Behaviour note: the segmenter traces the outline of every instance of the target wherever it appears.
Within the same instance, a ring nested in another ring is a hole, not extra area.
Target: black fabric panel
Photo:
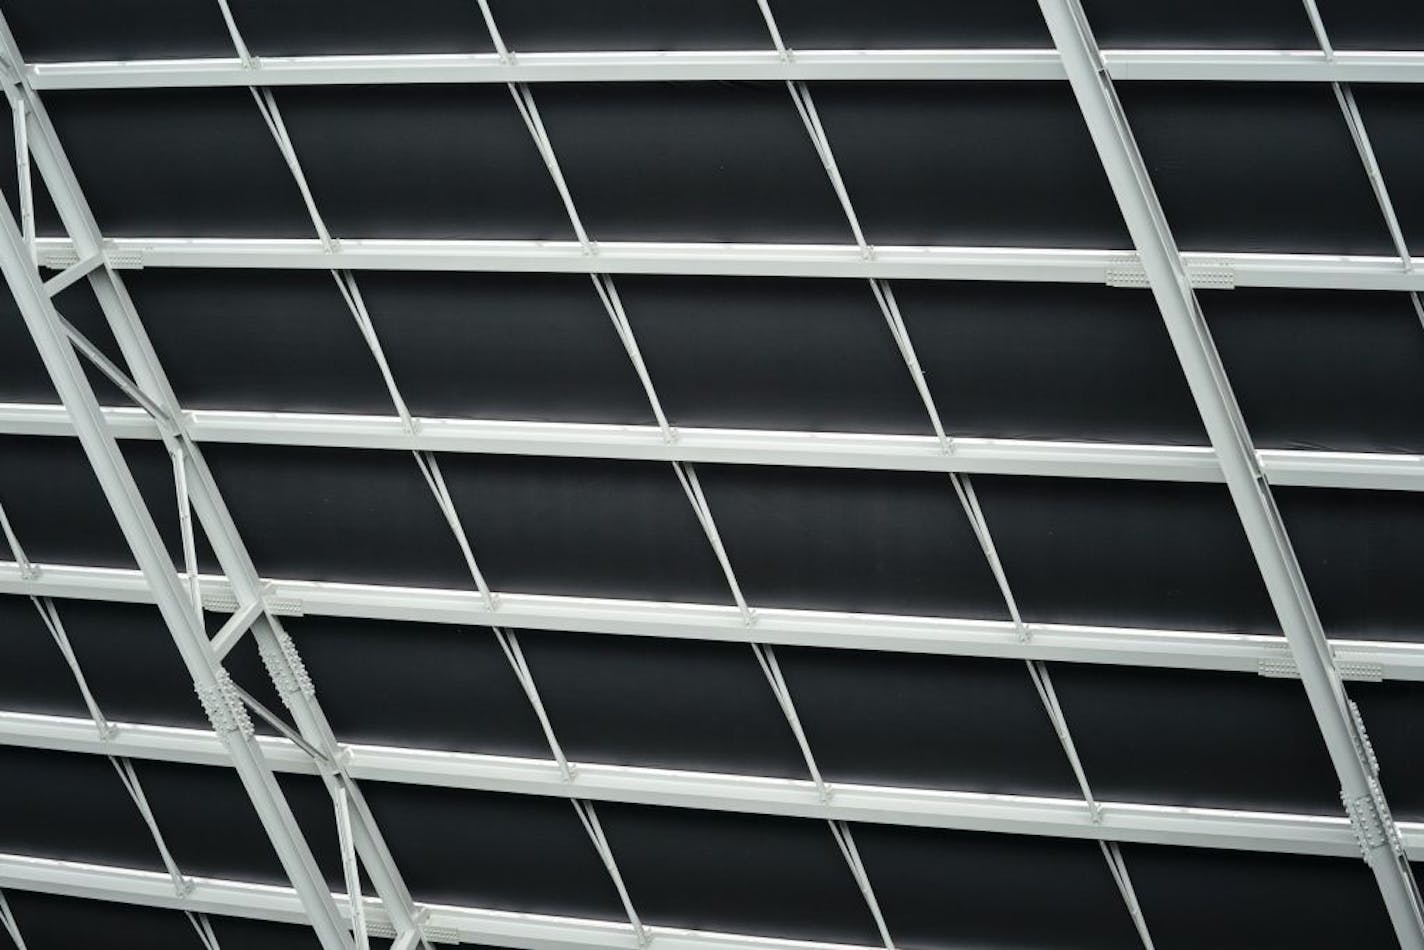
[[[4,0],[0,7],[26,62],[175,58],[235,55],[217,3],[204,3],[191,0],[145,0],[141,3],[95,3],[91,0]]]
[[[1424,50],[1424,7],[1410,0],[1317,0],[1333,46],[1337,49],[1364,50]]]
[[[1239,0],[1230,4],[1193,4],[1164,0],[1084,0],[1083,5],[1098,43],[1104,47],[1141,48],[1318,49],[1318,44],[1302,4],[1293,0]]]
[[[423,0],[394,4],[381,0],[305,0],[296,4],[287,0],[230,0],[234,18],[251,53],[261,56],[490,52],[493,47],[477,5],[459,0]]]
[[[1187,483],[975,476],[973,482],[1009,581],[1026,621],[1178,628],[1266,633],[1277,632],[1276,618],[1225,486]]]
[[[151,836],[112,764],[105,756],[0,746],[0,813],[6,816],[0,824],[0,851],[49,858],[81,861],[160,871],[164,868]]]
[[[141,945],[149,950],[191,950],[198,941],[191,923],[181,912],[125,903],[81,899],[7,889],[5,898],[27,947],[37,950],[56,948],[112,948]],[[233,943],[230,950],[252,950],[253,944]],[[15,946],[0,935],[0,947]],[[215,925],[221,918],[215,915],[211,918]],[[314,940],[308,945],[315,950]]]
[[[551,753],[527,699],[492,633],[487,628],[317,617],[284,619],[284,626],[293,637],[318,688],[321,705],[338,737],[344,741],[547,758]]]
[[[564,799],[365,782],[361,788],[415,899],[501,910],[626,921],[625,912],[607,873],[570,802]]]
[[[224,445],[208,445],[204,453],[251,555],[263,576],[470,589],[474,584],[455,540],[413,458],[401,452]]]
[[[754,0],[700,0],[696,3],[669,3],[664,0],[601,0],[595,4],[582,0],[493,0],[490,6],[507,47],[516,51],[557,51],[770,49],[770,35]]]
[[[1000,83],[944,82],[940,83],[817,83],[812,86],[816,107],[868,241],[883,244],[985,245],[1126,248],[1132,246],[1072,94],[1065,83],[1013,82]]]
[[[649,401],[589,277],[578,275],[536,274],[367,273],[361,275],[360,289],[403,398],[416,415],[621,424],[654,424]]]
[[[1030,0],[959,0],[951,5],[940,0],[881,0],[872,6],[850,0],[777,0],[770,4],[786,46],[805,49],[920,48],[1051,48],[1053,44],[1037,5]]]
[[[826,822],[764,816],[599,803],[598,814],[621,873],[641,917],[650,925],[870,945],[879,943],[873,922]]]
[[[654,462],[500,456],[452,455],[441,458],[441,468],[480,567],[494,589],[530,593],[718,603],[731,603],[730,589],[671,465]]]
[[[1417,160],[1424,143],[1424,91],[1412,86],[1364,84],[1356,93],[1356,101],[1366,125],[1374,152],[1411,255],[1424,255],[1424,173]],[[1424,49],[1424,6],[1415,10],[1415,16],[1421,17],[1421,39],[1414,44]],[[1392,246],[1386,253],[1397,253]]]
[[[1419,611],[1419,566],[1424,555],[1424,496],[1413,492],[1355,491],[1296,488],[1276,488],[1275,495],[1325,629],[1331,637],[1388,638],[1424,641],[1424,630]]]
[[[1007,620],[1007,609],[948,477],[934,474],[703,465],[696,470],[744,594],[753,605]]]
[[[120,370],[132,380],[133,376],[114,337],[98,300],[88,281],[80,281],[53,297],[56,312],[76,329]],[[17,357],[22,363],[22,381],[18,383],[32,392],[45,394],[37,401],[56,403],[60,401],[32,339],[18,311],[12,312],[18,325],[20,352]],[[76,358],[101,405],[133,407],[138,405],[126,394],[95,364],[76,350]],[[4,297],[7,306],[13,306],[13,297],[6,288],[0,295]]]
[[[522,631],[517,635],[564,753],[576,761],[775,776],[803,779],[810,778],[798,747],[750,645],[636,637]]]
[[[1316,950],[1345,947],[1390,947],[1398,945],[1378,890],[1367,866],[1357,859],[1134,845],[1121,846],[1136,894],[1158,950],[1259,950],[1264,947]]]
[[[187,270],[161,269],[135,271],[125,281],[159,358],[184,408],[306,412],[335,411],[393,415],[394,411],[378,368],[330,274],[323,271]]]
[[[1424,452],[1424,338],[1418,317],[1408,294],[1243,288],[1227,292],[1197,293],[1255,444],[1260,447],[1415,453]]]
[[[44,625],[33,603],[26,597],[0,596],[0,709],[62,716],[85,717],[89,715],[73,676],[58,647]],[[4,542],[0,539],[0,551],[5,550]]]
[[[135,567],[135,562],[78,440],[66,437],[0,436],[0,497],[15,532],[31,561],[107,567]],[[181,565],[181,548],[171,462],[165,450],[157,443],[127,442],[122,446],[125,458],[172,557]],[[200,561],[206,562],[206,542],[199,540]]]
[[[831,650],[779,648],[776,654],[819,768],[830,781],[1078,798],[1081,794],[1046,712],[1022,663],[979,659]]]
[[[313,227],[293,178],[247,89],[210,88],[106,91],[48,92],[44,101],[102,232],[107,236],[313,238]],[[41,234],[62,234],[55,217],[42,213],[38,215]]]
[[[564,84],[539,86],[534,95],[585,227],[593,239],[651,241],[707,241],[848,243],[850,228],[785,86],[777,83],[677,83]]]
[[[1381,683],[1349,683],[1349,695],[1359,705],[1369,738],[1381,765],[1381,779],[1392,812],[1398,820],[1419,820],[1424,817],[1424,758],[1418,754],[1424,740],[1424,684],[1394,681]]]
[[[1096,843],[1024,836],[978,834],[880,825],[859,825],[854,828],[855,841],[896,945],[910,950],[949,947],[1004,948],[1050,947],[1060,950],[1132,950],[1142,944]]]
[[[260,920],[210,915],[208,919],[222,948],[236,950],[320,950],[320,943],[313,930],[308,926],[299,926]],[[382,948],[391,946],[388,941],[370,938],[371,948]],[[190,944],[185,950],[193,950]]]
[[[1052,669],[1053,682],[1094,793],[1103,800],[1337,814],[1340,810],[1339,785],[1300,681],[1248,674],[1119,667],[1084,664],[1057,664]]]
[[[55,603],[88,685],[105,715],[113,720],[206,729],[211,728],[174,641],[156,606],[70,600]]]
[[[1118,90],[1174,235],[1182,250],[1266,251],[1347,254],[1393,254],[1393,248],[1384,221],[1336,101],[1324,85],[1275,83],[1133,83],[1120,85]]]
[[[186,874],[279,885],[290,884],[275,850],[235,769],[154,761],[134,762],[147,798],[176,863]],[[321,781],[313,776],[283,774],[278,777],[280,788],[328,884],[334,889],[345,891],[332,799]]]
[[[767,278],[621,277],[617,288],[666,414],[675,425],[930,434],[927,413],[869,287],[861,282]]]
[[[1088,285],[951,281],[903,281],[893,287],[901,313],[945,427],[952,434],[998,438],[1093,440],[1178,444],[1206,444],[1205,432],[1154,302],[1148,292]]]
[[[198,701],[192,681],[171,634],[156,606],[80,600],[55,600],[62,624],[90,689],[104,714],[112,720],[209,730],[212,726]],[[283,709],[248,635],[224,662],[238,683],[271,709]],[[72,715],[88,716],[67,667],[63,667],[80,708]],[[208,615],[210,635],[227,616]],[[58,659],[60,654],[45,631],[40,631]],[[254,720],[259,732],[273,732],[264,722]]]
[[[320,213],[334,235],[352,238],[426,238],[569,239],[573,234],[567,216],[547,170],[506,88],[496,84],[317,87],[282,89],[276,96]]]

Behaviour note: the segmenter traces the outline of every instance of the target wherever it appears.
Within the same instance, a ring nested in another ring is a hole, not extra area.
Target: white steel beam
[[[766,81],[1040,81],[1066,78],[1053,49],[867,50],[760,50],[741,51],[587,52],[311,56],[77,62],[30,64],[26,75],[37,90],[326,85],[585,82]],[[1424,81],[1424,53],[1405,51],[1341,51],[1331,60],[1317,51],[1243,50],[1120,50],[1104,51],[1108,67],[1114,79],[1170,81],[1375,82],[1408,83]]]
[[[1375,877],[1402,949],[1424,950],[1424,907],[1379,781],[1379,772],[1357,711],[1349,701],[1302,572],[1254,449],[1168,224],[1079,0],[1038,0],[1067,72],[1069,81],[1147,275],[1154,296],[1226,478],[1226,482],[1302,680],[1317,723],[1341,783],[1343,803],[1355,829],[1363,856]]]
[[[1084,800],[840,783],[829,784],[831,794],[823,795],[816,783],[806,780],[575,762],[571,781],[555,760],[414,749],[346,743],[349,773],[358,780],[529,795],[850,822],[1182,846],[1358,858],[1359,848],[1349,822],[1343,817],[1098,801],[1097,821]],[[100,739],[88,719],[0,712],[0,745],[212,766],[227,765],[225,749],[213,732],[121,722],[111,740]],[[311,756],[284,737],[263,736],[258,740],[274,769],[297,774],[316,774]],[[1424,822],[1401,822],[1399,826],[1410,856],[1424,859]]]
[[[149,871],[7,854],[0,855],[0,887],[4,888],[171,909],[178,911],[298,924],[306,923],[305,912],[295,893],[289,888],[209,878],[195,878],[193,890],[180,898],[166,888],[166,876]],[[526,950],[627,950],[637,946],[636,936],[628,923],[502,911],[451,905],[432,905],[421,927],[436,943],[461,943]],[[648,928],[659,950],[747,950],[751,947],[781,950],[849,950],[851,946],[660,927]],[[366,911],[374,925],[392,926],[379,909],[371,905]],[[343,910],[349,906],[344,895],[333,895]]]
[[[953,454],[945,453],[937,436],[678,427],[676,441],[669,441],[660,426],[622,425],[412,417],[412,426],[397,416],[202,410],[186,410],[187,433],[195,442],[455,453],[466,453],[899,471],[1197,482],[1221,482],[1222,474],[1210,447],[955,437]],[[1273,485],[1424,492],[1424,455],[1265,449],[1257,453]],[[73,436],[73,426],[61,405],[0,403],[0,435]],[[127,407],[106,407],[103,411],[112,431],[121,439],[159,439],[159,428],[145,412]]]
[[[1140,260],[1132,250],[986,247],[873,245],[868,256],[856,245],[636,242],[599,241],[591,254],[576,241],[507,241],[372,239],[338,236],[330,246],[318,239],[171,238],[138,237],[110,238],[102,242],[108,265],[116,269],[156,267],[642,274],[968,280],[1108,284],[1125,287],[1147,286]],[[1182,254],[1192,285],[1204,288],[1258,287],[1424,291],[1424,257],[1412,260],[1413,272],[1403,269],[1401,258],[1390,256],[1253,253],[1207,251]],[[80,259],[69,239],[49,237],[36,240],[42,265],[62,270]]]
[[[846,649],[1245,672],[1276,676],[1294,676],[1294,664],[1284,639],[1278,636],[1036,623],[1026,623],[1022,631],[1010,622],[886,615],[757,607],[755,627],[747,627],[739,607],[497,592],[498,608],[492,612],[479,591],[352,584],[284,579],[266,581],[269,611],[282,616],[310,615],[607,634]],[[151,604],[154,600],[139,571],[36,563],[37,575],[27,576],[19,563],[0,561],[0,594]],[[1338,639],[1330,643],[1341,673],[1351,679],[1424,681],[1424,643]],[[237,610],[238,602],[227,578],[204,575],[200,582],[205,604],[213,610]]]

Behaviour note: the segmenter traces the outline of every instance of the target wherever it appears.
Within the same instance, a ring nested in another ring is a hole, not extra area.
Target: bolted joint
[[[244,740],[252,738],[255,734],[251,720],[235,684],[227,672],[220,669],[217,674],[217,685],[213,687],[197,686],[196,692],[216,733],[226,742],[232,734],[240,734]]]
[[[309,699],[315,696],[314,684],[298,652],[294,642],[285,630],[274,629],[274,642],[263,642],[259,648],[259,652],[271,678],[285,703],[290,706],[294,697],[300,695]]]
[[[1373,777],[1369,777],[1369,794],[1352,798],[1342,791],[1342,801],[1356,836],[1363,857],[1368,860],[1372,851],[1386,848],[1399,857],[1405,857],[1403,841],[1395,824],[1378,781]]]
[[[1356,703],[1352,700],[1347,700],[1352,720],[1353,728],[1351,735],[1357,754],[1367,765],[1372,775],[1376,776],[1380,774],[1378,759],[1366,731],[1361,713]]]

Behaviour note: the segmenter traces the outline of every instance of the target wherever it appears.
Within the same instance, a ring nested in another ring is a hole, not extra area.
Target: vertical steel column
[[[1342,799],[1360,842],[1363,856],[1376,877],[1402,948],[1424,950],[1424,921],[1418,892],[1390,814],[1358,712],[1348,700],[1308,588],[1166,219],[1079,0],[1040,0],[1040,6],[1103,166],[1132,237],[1284,633],[1342,787]]]

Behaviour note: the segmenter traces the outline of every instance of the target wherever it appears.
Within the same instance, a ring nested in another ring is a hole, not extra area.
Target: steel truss
[[[1320,52],[1098,51],[1075,0],[1040,0],[1058,50],[958,51],[794,51],[784,45],[767,0],[759,0],[774,50],[724,53],[513,54],[503,43],[486,0],[478,0],[497,52],[490,55],[253,58],[224,0],[219,1],[238,55],[232,60],[23,65],[5,29],[18,143],[28,142],[72,237],[35,240],[27,161],[21,157],[21,223],[4,214],[3,267],[73,421],[43,406],[0,406],[0,431],[79,436],[141,565],[140,573],[32,564],[0,512],[15,564],[0,564],[0,591],[31,593],[91,710],[91,721],[0,712],[0,743],[109,754],[165,859],[171,889],[158,894],[147,872],[0,855],[0,884],[183,909],[207,950],[216,950],[206,912],[312,922],[326,947],[365,946],[369,920],[407,950],[435,934],[515,946],[624,946],[651,942],[597,818],[595,799],[824,818],[889,950],[895,946],[847,822],[866,821],[1096,839],[1145,947],[1153,945],[1117,842],[1136,841],[1334,855],[1363,852],[1378,878],[1403,946],[1424,949],[1424,921],[1404,856],[1424,852],[1424,827],[1392,822],[1357,710],[1344,695],[1342,677],[1424,679],[1424,650],[1408,644],[1326,642],[1266,483],[1424,489],[1424,462],[1413,456],[1255,451],[1241,422],[1191,291],[1194,286],[1348,287],[1415,291],[1424,285],[1403,239],[1348,84],[1424,81],[1424,54],[1335,53],[1311,1],[1305,0],[1322,43]],[[875,247],[866,242],[805,81],[828,79],[1066,79],[1077,94],[1139,252]],[[857,241],[851,246],[594,244],[583,228],[528,83],[693,80],[775,79],[786,83]],[[1057,280],[1152,287],[1212,435],[1212,449],[955,439],[944,431],[887,279]],[[867,278],[933,426],[934,438],[674,429],[664,414],[613,282],[621,273],[768,274]],[[979,471],[1227,482],[1287,633],[1281,638],[1024,624],[969,477]],[[300,84],[505,82],[569,213],[577,242],[338,241],[323,225],[270,87]],[[1400,257],[1178,253],[1112,91],[1112,79],[1331,82]],[[705,461],[947,472],[1014,620],[995,623],[757,609],[745,600],[693,465]],[[658,427],[577,426],[417,419],[407,409],[364,305],[354,271],[381,269],[588,272],[648,396]],[[1098,802],[1093,796],[1054,693],[1045,658],[1239,670],[1302,677],[1340,775],[1350,820]],[[1081,802],[832,784],[823,780],[773,649],[779,643],[1023,658],[1083,792]],[[724,573],[733,608],[507,594],[489,589],[439,469],[436,450],[668,460]],[[320,238],[316,241],[102,239],[34,90],[246,85],[294,176]],[[581,764],[566,759],[512,627],[735,640],[750,644],[805,759],[812,782]],[[116,271],[135,266],[329,268],[397,406],[396,419],[180,411]],[[410,449],[465,556],[476,592],[265,581],[257,575],[200,454],[203,440]],[[337,744],[278,614],[285,611],[491,624],[550,745],[551,762]],[[354,782],[358,778],[569,797],[624,903],[629,925],[414,906]],[[50,596],[156,602],[185,656],[214,722],[214,733],[109,722],[88,691]],[[126,756],[237,766],[294,879],[294,890],[185,878],[170,858]],[[102,363],[102,357],[55,313],[47,299],[82,278],[91,281],[137,382],[112,365],[100,367],[145,410],[100,409],[70,347]],[[323,775],[332,791],[349,896],[328,894],[267,768]],[[186,569],[174,570],[118,452],[115,436],[162,439],[174,454]],[[220,659],[250,629],[299,730],[271,718],[285,738],[256,738]],[[197,510],[227,577],[202,578],[197,570],[189,506]],[[660,948],[706,950],[743,939],[719,934],[657,931]],[[382,900],[378,907],[356,899],[358,850]],[[201,627],[201,608],[220,605],[233,615],[210,643]],[[24,947],[0,894],[0,923]],[[60,270],[42,285],[35,264]],[[789,950],[805,943],[756,939]]]
[[[197,446],[187,437],[181,412],[119,276],[102,263],[102,238],[38,96],[24,80],[5,84],[19,127],[73,242],[86,250],[84,271],[136,380],[127,382],[114,366],[99,365],[152,414],[173,457],[186,565],[187,584],[181,582],[71,347],[78,336],[53,309],[48,288],[41,285],[33,254],[6,208],[0,257],[6,278],[112,508],[192,674],[207,713],[234,752],[233,761],[325,948],[339,950],[367,944],[358,912],[353,932],[334,905],[303,837],[255,742],[244,695],[222,668],[220,654],[207,637],[197,579],[190,511],[196,510],[211,545],[241,600],[235,612],[250,625],[268,672],[311,749],[327,767],[323,773],[353,850],[358,848],[371,880],[399,932],[419,934],[419,915],[361,794],[340,766],[339,747],[315,699],[314,688],[291,641],[270,612],[244,608],[263,603],[263,587]],[[0,18],[0,56],[18,76],[22,60],[6,23]],[[230,626],[220,634],[220,646],[243,632]],[[129,791],[144,810],[135,779]]]
[[[1294,659],[1323,738],[1342,785],[1341,796],[1365,860],[1375,876],[1400,945],[1407,950],[1424,950],[1424,906],[1379,780],[1379,771],[1358,708],[1349,700],[1305,580],[1223,368],[1179,251],[1079,0],[1040,0],[1040,6],[1064,63],[1070,83],[1132,238],[1203,421]]]

